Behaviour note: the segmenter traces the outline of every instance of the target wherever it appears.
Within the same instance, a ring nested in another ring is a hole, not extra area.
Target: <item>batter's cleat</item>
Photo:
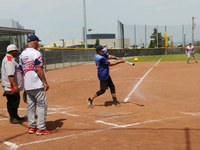
[[[113,103],[115,106],[121,106],[120,102],[116,100],[114,100]]]
[[[41,135],[45,135],[52,134],[52,132],[48,130],[44,129],[46,130],[41,130],[37,129],[36,134],[36,135],[40,136]]]
[[[35,133],[37,129],[35,128],[29,127],[28,132],[30,134],[34,134]]]
[[[88,106],[89,108],[93,108],[94,107],[93,104],[93,100],[90,98],[88,98]]]

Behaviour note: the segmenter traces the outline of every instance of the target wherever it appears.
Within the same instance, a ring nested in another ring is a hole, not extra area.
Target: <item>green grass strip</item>
[[[159,60],[160,58],[162,62],[163,61],[186,61],[187,59],[187,55],[185,54],[170,54],[166,55],[158,55],[142,56],[136,56],[134,57],[138,57],[138,62],[155,62]],[[132,62],[133,62],[133,58],[128,58],[127,61]],[[195,54],[198,60],[200,58],[200,54]],[[190,59],[190,60],[194,60],[192,56]]]

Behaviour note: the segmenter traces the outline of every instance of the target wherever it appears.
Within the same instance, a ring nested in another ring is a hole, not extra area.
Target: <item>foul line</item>
[[[107,125],[112,126],[116,128],[126,128],[127,127],[140,125],[148,123],[161,122],[161,121],[175,119],[180,118],[182,117],[174,117],[170,118],[159,119],[153,120],[147,120],[142,122],[138,122],[130,124],[124,124],[124,125],[113,123],[107,122],[100,120],[95,121],[98,123],[101,123]]]
[[[64,114],[70,116],[76,117],[80,117],[80,115],[69,113],[68,110],[69,110],[73,107],[68,107],[66,108],[47,108],[48,112],[47,111],[48,116],[50,114]],[[27,111],[27,108],[20,108],[17,110],[23,111]],[[8,109],[1,109],[5,111]],[[5,119],[0,119],[0,121],[3,120]]]
[[[155,66],[157,66],[157,65],[161,60],[160,58],[157,63],[156,61],[156,64],[153,65],[145,74],[137,83],[133,88],[131,91],[126,97],[123,102],[128,102],[128,101],[133,93],[134,93],[139,86],[148,74],[153,70]]]
[[[180,112],[181,114],[194,116],[200,116],[200,112]]]
[[[80,133],[76,134],[74,134],[63,136],[52,138],[47,139],[43,140],[39,140],[31,142],[21,144],[17,145],[16,143],[12,143],[8,141],[6,141],[2,142],[10,148],[7,149],[12,150],[16,150],[20,147],[36,144],[48,142],[53,141],[64,139],[71,138],[75,137],[88,135],[101,132],[110,130],[118,128],[124,128],[132,126],[135,126],[148,123],[160,122],[166,120],[170,120],[178,118],[182,118],[180,117],[171,117],[173,118],[168,118],[153,120],[148,120],[141,122],[131,123],[133,124],[120,125],[112,123],[110,123],[99,120],[95,121],[98,123],[102,123],[108,125],[112,126],[111,127],[104,129],[94,130]]]
[[[95,130],[80,133],[76,134],[74,134],[63,136],[52,138],[47,139],[43,140],[39,140],[31,142],[21,144],[17,145],[16,143],[12,143],[8,141],[4,141],[3,143],[8,146],[8,149],[11,150],[16,150],[20,147],[31,145],[35,144],[48,142],[53,141],[64,139],[71,138],[75,137],[88,135],[101,132],[108,130],[114,129],[112,128],[114,127],[109,127],[111,128],[97,130],[93,131]]]

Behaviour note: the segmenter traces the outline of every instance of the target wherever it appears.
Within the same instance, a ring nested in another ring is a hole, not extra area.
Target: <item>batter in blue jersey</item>
[[[112,55],[109,55],[107,51],[105,51],[103,47],[100,45],[99,44],[96,48],[95,61],[97,68],[97,72],[100,83],[100,90],[98,90],[92,98],[88,98],[88,107],[94,108],[93,107],[93,100],[97,97],[105,93],[106,89],[110,88],[111,96],[112,94],[113,104],[116,106],[120,106],[120,102],[117,99],[116,94],[115,87],[112,80],[110,75],[109,74],[109,66],[113,66],[122,63],[124,63],[124,60],[119,59],[116,57]],[[108,59],[118,59],[118,61],[113,62],[109,62]]]

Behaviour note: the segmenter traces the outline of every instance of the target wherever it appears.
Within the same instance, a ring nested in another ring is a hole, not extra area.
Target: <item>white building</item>
[[[23,49],[25,46],[27,42],[26,37],[29,34],[34,34],[35,32],[34,30],[24,29],[25,28],[21,25],[20,25],[18,21],[6,19],[0,19],[0,50],[5,51],[7,46],[12,43],[12,44],[16,44],[19,49]]]
[[[93,48],[95,44],[97,39],[99,39],[99,43],[104,46],[107,46],[109,48],[121,48],[121,40],[115,38],[115,34],[88,34],[87,36],[87,40],[88,48]],[[51,43],[52,46],[63,47],[82,47],[83,44],[84,46],[83,40],[79,39],[67,40],[62,39],[58,41],[56,41]],[[124,46],[126,47],[130,47],[130,40],[128,39],[124,39]]]

